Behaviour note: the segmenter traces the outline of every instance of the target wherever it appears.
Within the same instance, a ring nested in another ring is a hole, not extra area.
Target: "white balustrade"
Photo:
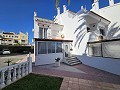
[[[3,71],[5,70],[1,71],[1,81],[0,88],[1,88],[5,87],[5,71]]]
[[[16,81],[16,67],[13,67],[13,80],[12,78],[13,82]]]
[[[8,68],[7,72],[8,70],[7,79],[6,85],[7,84],[8,86],[11,82],[11,68]]]
[[[20,79],[21,77],[21,65],[18,65],[18,70],[17,75],[18,73],[17,78]]]
[[[31,59],[30,54],[29,52],[29,57],[28,57],[26,62],[24,62],[17,64],[5,67],[0,69],[0,89],[1,89],[10,84],[23,77],[26,75],[27,75],[32,72],[32,57]]]

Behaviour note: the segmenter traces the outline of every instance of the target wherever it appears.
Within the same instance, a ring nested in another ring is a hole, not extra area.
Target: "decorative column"
[[[16,81],[16,67],[13,67],[13,82]]]
[[[24,68],[25,65],[23,63],[22,68],[22,76],[25,76],[25,66]]]
[[[31,52],[30,54],[29,52],[29,57],[27,58],[28,64],[28,73],[31,73],[32,71],[32,57],[30,57]]]
[[[11,84],[11,68],[8,68],[7,82],[6,83],[7,85]]]
[[[20,79],[21,77],[21,65],[19,65],[18,68],[18,73],[17,78]]]
[[[25,75],[28,75],[28,63],[26,63],[25,66]]]
[[[4,74],[5,76],[5,71],[1,71],[1,80],[0,89],[1,89],[5,87],[5,78]]]

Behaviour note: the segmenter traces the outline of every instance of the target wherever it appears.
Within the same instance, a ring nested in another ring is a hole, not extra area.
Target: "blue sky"
[[[53,20],[53,17],[56,15],[55,0],[0,0],[0,30],[4,30],[6,32],[12,32],[19,33],[20,31],[24,32],[28,32],[29,34],[29,42],[31,42],[33,37],[33,31],[32,33],[33,23],[33,12],[36,11],[39,17],[44,18],[50,19]],[[91,9],[91,0],[71,0],[71,2],[70,6],[66,7],[70,10],[76,12],[80,9],[81,5],[86,6],[86,7],[88,10]],[[103,7],[108,5],[108,0],[100,0],[100,7]],[[60,7],[61,9],[61,13],[62,11],[62,5],[67,5],[67,4],[66,0],[61,0]],[[115,0],[115,2],[116,2],[120,1],[120,0]]]

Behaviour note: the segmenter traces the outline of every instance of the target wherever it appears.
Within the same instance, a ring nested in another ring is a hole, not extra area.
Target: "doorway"
[[[64,46],[64,57],[69,57],[70,55],[70,45],[67,43],[65,43]]]

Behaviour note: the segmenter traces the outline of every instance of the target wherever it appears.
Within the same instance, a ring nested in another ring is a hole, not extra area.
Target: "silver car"
[[[11,53],[9,49],[3,49],[2,54],[10,54]]]

